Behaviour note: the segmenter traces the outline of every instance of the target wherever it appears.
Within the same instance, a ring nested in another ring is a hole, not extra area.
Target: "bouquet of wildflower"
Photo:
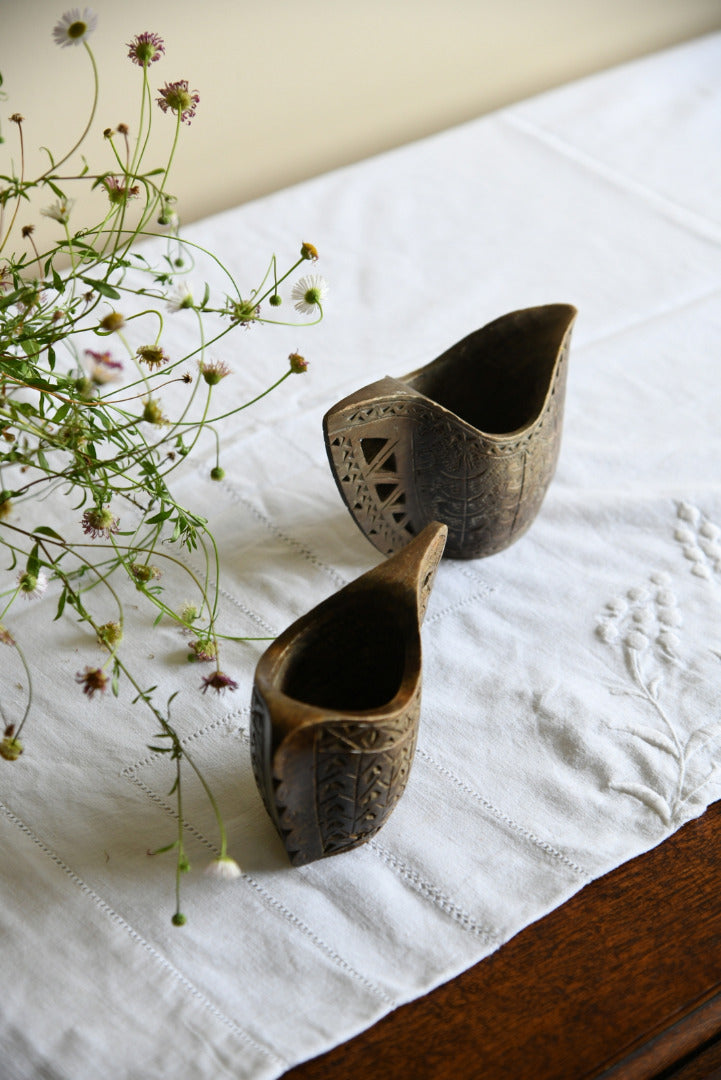
[[[281,271],[274,255],[260,284],[243,291],[215,255],[182,237],[169,177],[181,130],[195,117],[200,97],[183,78],[151,90],[150,70],[165,54],[164,40],[155,33],[140,33],[127,44],[129,60],[140,69],[139,117],[135,131],[125,124],[103,130],[108,153],[108,171],[92,175],[78,152],[95,123],[99,73],[89,41],[98,20],[89,9],[65,13],[52,31],[57,45],[80,47],[91,63],[94,87],[89,117],[76,143],[57,159],[47,150],[48,165],[40,175],[26,176],[23,116],[12,113],[17,161],[0,174],[0,538],[6,557],[0,584],[0,648],[23,670],[27,701],[20,716],[0,715],[3,725],[0,756],[16,762],[23,752],[24,728],[32,712],[33,673],[26,648],[13,627],[13,609],[20,598],[40,598],[52,581],[54,619],[69,611],[98,642],[103,660],[76,673],[77,690],[95,700],[127,683],[136,702],[154,718],[153,748],[173,760],[179,832],[167,849],[176,852],[176,925],[185,922],[179,906],[180,875],[189,867],[183,844],[182,766],[188,765],[206,792],[218,821],[221,854],[212,867],[217,876],[234,877],[241,872],[228,854],[224,825],[213,794],[172,724],[169,702],[158,704],[142,672],[132,671],[123,655],[123,607],[117,578],[129,579],[145,601],[188,633],[193,657],[212,666],[200,687],[219,693],[237,689],[236,681],[220,667],[221,637],[216,625],[218,585],[208,585],[214,574],[194,575],[177,555],[184,548],[201,554],[217,577],[217,551],[207,520],[176,499],[173,475],[207,431],[220,446],[216,426],[276,388],[290,375],[306,371],[306,360],[294,351],[270,386],[230,412],[216,405],[216,387],[232,373],[225,363],[209,356],[209,349],[228,334],[258,322],[276,323],[281,293],[292,282],[291,297],[306,326],[321,320],[326,284],[316,273],[295,279],[299,267],[318,258],[314,245],[303,242],[292,265]],[[197,333],[184,354],[173,356],[164,343],[165,319],[182,310],[192,316]],[[186,283],[198,257],[211,258],[225,274],[225,290],[217,297],[206,283],[199,297]],[[197,599],[177,612],[164,598],[163,575],[168,569],[190,575]],[[149,167],[152,127],[161,110],[175,127],[169,152],[163,165]],[[46,203],[39,212],[60,227],[60,238],[45,250],[35,242],[33,223],[23,224],[36,196]],[[82,191],[100,192],[104,211],[93,225],[73,229],[73,212]],[[58,499],[67,507],[70,495],[78,519],[65,531],[34,517]],[[112,603],[113,617],[101,621],[88,597],[97,589]],[[147,257],[159,243],[137,241],[162,236],[160,259]],[[221,480],[224,474],[217,456],[208,479]],[[21,250],[6,253],[17,238]]]

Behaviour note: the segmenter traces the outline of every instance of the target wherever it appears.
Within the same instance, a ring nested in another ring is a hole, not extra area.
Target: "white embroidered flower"
[[[655,584],[662,587],[667,587],[671,585],[671,576],[665,571],[658,571],[651,575],[650,581]]]
[[[705,522],[699,530],[701,535],[712,541],[717,540],[721,532],[718,526],[711,522]]]
[[[303,314],[316,314],[316,308],[320,308],[324,299],[328,294],[328,284],[321,275],[313,274],[304,277],[298,280],[293,287],[291,295],[292,300],[296,301],[295,306],[296,310]]]
[[[604,620],[597,625],[597,634],[602,640],[608,644],[612,644],[619,638],[619,632],[615,623],[611,620]]]
[[[692,544],[695,540],[695,535],[691,530],[684,526],[676,528],[674,535],[676,540],[685,544]]]
[[[695,563],[691,571],[695,575],[704,579],[710,579],[711,575],[711,571],[707,565],[699,563]]]
[[[657,638],[658,644],[671,653],[677,648],[680,643],[679,637],[671,631],[662,631]]]
[[[621,615],[626,612],[628,605],[624,598],[618,597],[608,602],[607,607],[610,612],[617,615]]]
[[[628,599],[635,603],[644,603],[648,598],[647,592],[642,587],[634,587],[628,590]]]
[[[208,876],[218,879],[227,881],[236,879],[242,876],[242,872],[237,862],[232,858],[228,856],[221,856],[214,860],[206,867],[205,872]]]
[[[683,621],[680,611],[676,608],[669,607],[661,609],[658,615],[659,622],[665,626],[674,627],[679,627]]]
[[[56,43],[62,47],[83,44],[96,28],[98,19],[97,15],[89,8],[85,8],[82,13],[77,7],[63,14],[53,30],[53,36]]]
[[[694,507],[685,502],[680,504],[677,513],[678,518],[695,525],[698,519],[699,511]]]
[[[637,651],[641,651],[647,647],[648,643],[648,637],[639,630],[631,630],[625,638],[625,643],[628,648]]]
[[[664,607],[673,607],[676,603],[676,599],[674,593],[669,588],[660,588],[656,596],[657,604]]]

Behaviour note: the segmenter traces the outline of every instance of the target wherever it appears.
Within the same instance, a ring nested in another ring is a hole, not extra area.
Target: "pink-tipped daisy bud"
[[[135,36],[128,44],[128,57],[139,66],[144,67],[159,60],[165,51],[164,41],[157,33],[144,32]]]
[[[84,533],[94,538],[102,537],[109,540],[112,535],[118,532],[119,523],[108,507],[97,507],[85,511],[80,522]]]
[[[289,355],[290,370],[294,373],[303,373],[307,371],[308,363],[304,357],[295,351]]]
[[[230,677],[220,671],[214,671],[211,675],[203,677],[202,684],[202,691],[204,694],[209,687],[220,693],[227,689],[234,690],[238,689],[238,684]]]
[[[209,385],[215,385],[228,375],[230,374],[230,369],[223,361],[214,360],[209,362],[202,360],[199,364],[199,369],[205,381]]]
[[[167,84],[159,90],[158,104],[164,112],[171,111],[177,114],[182,122],[189,124],[194,116],[199,102],[199,96],[196,91],[190,92],[188,80],[180,80]]]

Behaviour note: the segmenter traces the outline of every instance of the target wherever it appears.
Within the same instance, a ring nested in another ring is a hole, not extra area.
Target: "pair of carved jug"
[[[421,624],[440,557],[475,558],[500,552],[524,533],[535,519],[555,470],[560,446],[569,341],[577,310],[569,304],[554,304],[509,313],[476,331],[425,366],[400,379],[386,377],[345,398],[327,412],[323,425],[328,458],[341,496],[361,531],[388,559],[304,615],[271,644],[257,664],[253,694],[251,740],[254,775],[265,804],[293,864],[299,865],[355,847],[371,838],[385,822],[406,787],[416,742],[421,698]]]

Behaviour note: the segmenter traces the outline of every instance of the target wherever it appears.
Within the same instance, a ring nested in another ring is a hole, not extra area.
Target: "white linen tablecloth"
[[[1,763],[0,1034],[4,1080],[209,1080],[277,1077],[293,1064],[324,1051],[484,957],[598,876],[657,844],[721,795],[721,477],[721,374],[721,35],[712,35],[583,81],[196,224],[186,234],[223,256],[243,283],[254,284],[271,250],[291,258],[302,239],[316,244],[330,289],[325,321],[312,332],[254,327],[218,354],[234,368],[222,389],[231,405],[260,391],[297,348],[311,361],[309,371],[240,416],[222,436],[223,483],[206,479],[215,449],[183,481],[181,497],[211,520],[224,568],[222,630],[270,635],[380,560],[342,506],[326,461],[320,418],[333,402],[378,377],[408,373],[503,312],[547,302],[568,301],[580,309],[571,349],[563,444],[557,474],[532,530],[509,550],[483,561],[442,562],[423,630],[424,690],[418,751],[406,792],[383,831],[360,850],[291,869],[255,788],[249,759],[249,697],[261,643],[231,646],[222,665],[241,685],[225,698],[199,694],[201,668],[189,666],[179,632],[140,610],[126,646],[163,694],[181,686],[172,716],[219,798],[243,877],[230,885],[193,873],[185,881],[186,927],[172,927],[172,855],[150,859],[145,852],[173,839],[174,809],[168,760],[147,750],[154,728],[129,698],[87,701],[73,680],[76,671],[97,662],[97,649],[70,617],[52,625],[29,603],[11,625],[36,667],[36,708],[21,761]],[[213,822],[201,790],[188,779],[185,800],[191,861],[199,868],[216,852]],[[12,649],[3,649],[0,664],[5,713],[24,699]],[[183,347],[184,315],[168,319],[168,344]],[[210,261],[198,267],[199,279],[216,273]]]

